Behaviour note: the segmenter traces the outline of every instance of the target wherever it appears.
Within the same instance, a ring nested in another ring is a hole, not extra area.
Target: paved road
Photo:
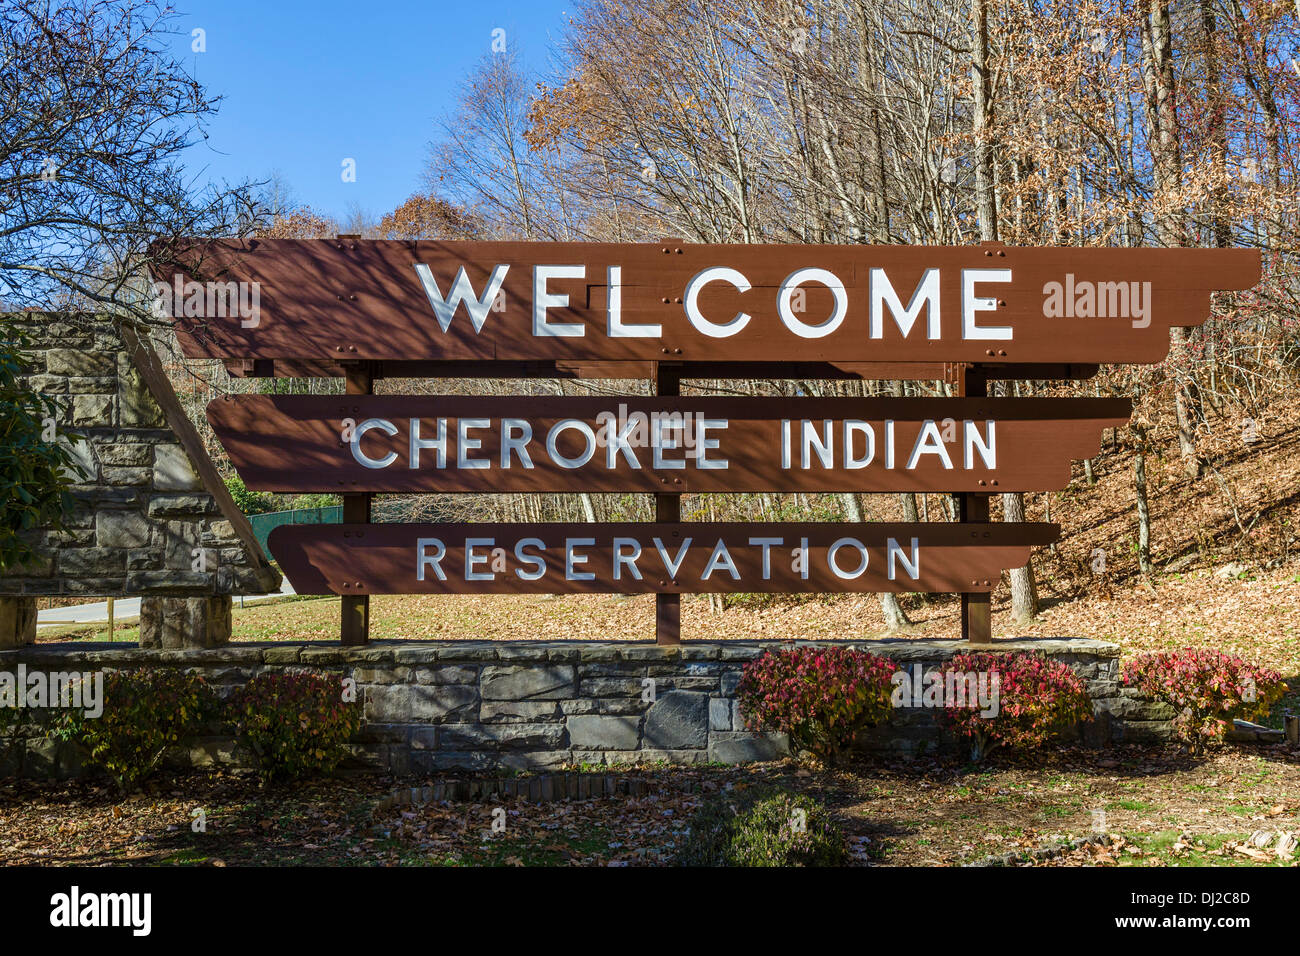
[[[43,610],[38,611],[37,627],[54,626],[71,623],[84,623],[107,622],[107,601]],[[140,598],[123,598],[114,600],[114,617],[116,622],[138,617],[140,612]],[[283,578],[279,593],[234,598],[235,607],[253,603],[295,593],[287,578]]]

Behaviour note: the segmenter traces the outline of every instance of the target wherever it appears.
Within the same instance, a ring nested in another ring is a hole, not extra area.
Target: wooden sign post
[[[341,600],[341,643],[345,645],[360,645],[369,642],[369,595],[344,594]],[[342,496],[342,514],[344,523],[369,523],[371,519],[372,494],[364,492],[345,492]],[[345,374],[346,395],[370,395],[373,391],[373,377],[368,363],[359,363],[347,367]]]
[[[754,591],[931,591],[961,594],[963,636],[974,645],[991,641],[991,596],[1003,569],[1020,566],[1060,532],[1056,525],[988,523],[990,494],[1065,488],[1073,460],[1095,456],[1102,431],[1128,421],[1127,400],[989,398],[988,380],[1089,378],[1103,362],[1156,363],[1169,353],[1169,329],[1203,323],[1214,291],[1247,289],[1260,279],[1257,250],[745,245],[365,241],[342,236],[335,240],[233,240],[196,245],[154,276],[155,308],[172,319],[187,356],[220,360],[237,376],[345,376],[345,396],[234,396],[211,403],[208,417],[249,489],[336,492],[344,497],[344,525],[278,527],[269,544],[298,593],[341,594],[343,643],[365,643],[373,593],[655,592],[657,642],[679,643],[681,593]],[[575,525],[371,525],[373,493],[647,492],[655,495],[654,523]],[[911,524],[681,524],[681,493],[752,491],[950,493],[956,496],[958,522]],[[383,376],[650,378],[651,398],[375,396],[373,382]],[[958,397],[937,399],[681,398],[680,382],[693,377],[953,380]]]
[[[662,645],[680,644],[680,596],[675,593],[657,593],[655,621],[656,643]],[[655,492],[654,504],[655,520],[661,523],[675,523],[681,520],[681,494],[671,491]],[[659,396],[678,396],[680,389],[680,381],[676,368],[655,363],[654,395]],[[675,476],[671,480],[680,486],[680,477]],[[667,486],[668,480],[665,475],[662,483]]]
[[[987,590],[978,590],[973,579],[971,590],[963,589],[961,596],[961,624],[962,638],[973,644],[986,644],[992,641],[991,593]],[[987,523],[990,516],[990,498],[988,494],[975,492],[964,492],[956,496],[956,510],[959,523]],[[957,394],[963,398],[985,397],[987,393],[987,383],[980,368],[972,366],[962,366],[959,371]],[[987,580],[981,579],[981,587],[987,587]]]

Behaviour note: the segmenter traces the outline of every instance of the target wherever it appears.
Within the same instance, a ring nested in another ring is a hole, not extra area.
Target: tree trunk
[[[880,592],[879,599],[882,611],[889,632],[897,632],[909,630],[914,626],[903,609],[896,594],[889,592]]]
[[[1009,570],[1012,601],[1012,617],[1016,623],[1023,624],[1033,620],[1039,611],[1038,600],[1032,558],[1022,567]],[[1007,523],[1023,523],[1025,519],[1025,510],[1023,493],[1004,493],[1001,497],[1003,509],[1003,521]],[[1006,395],[1006,382],[996,382],[993,388],[994,395],[1000,397]]]
[[[1012,616],[1016,623],[1023,624],[1033,620],[1038,611],[1038,599],[1032,561],[1028,560],[1023,567],[1014,568],[1009,571],[1011,585],[1012,605]],[[1023,493],[1008,493],[1002,495],[1003,513],[1003,522],[1014,523],[1023,523],[1025,519]]]
[[[1153,132],[1151,144],[1153,173],[1157,190],[1167,197],[1182,188],[1182,166],[1176,103],[1176,94],[1169,0],[1148,0],[1147,10],[1140,25],[1148,121]],[[1190,368],[1187,329],[1175,327],[1170,330],[1171,344],[1169,367],[1173,376],[1179,449],[1187,475],[1192,478],[1200,477],[1201,467],[1194,440],[1194,400],[1190,390]],[[1160,244],[1166,247],[1185,246],[1185,230],[1181,212],[1175,210],[1162,215],[1156,225]]]
[[[1211,162],[1215,173],[1221,184],[1213,189],[1210,198],[1209,225],[1214,247],[1229,248],[1232,240],[1232,228],[1226,209],[1230,197],[1225,184],[1228,173],[1228,154],[1227,105],[1216,42],[1218,27],[1213,3],[1209,0],[1198,0],[1200,25],[1199,42],[1206,86],[1206,112],[1210,122]]]
[[[918,508],[917,495],[912,492],[899,493],[902,507],[903,520],[910,523],[916,523],[924,520],[928,520],[928,516],[923,519]],[[922,593],[918,595],[923,604],[931,604],[929,595]]]
[[[896,595],[891,592],[881,592],[878,596],[886,626],[890,632],[905,630],[912,626]],[[841,497],[847,519],[852,522],[862,522],[864,517],[857,493],[843,493]]]
[[[986,10],[986,0],[971,0],[972,59],[971,65],[974,105],[972,124],[975,143],[976,199],[980,236],[982,241],[996,241],[998,237],[997,213],[991,132],[993,117],[993,101],[987,59],[988,36]]]
[[[1174,376],[1175,406],[1179,449],[1187,476],[1192,479],[1198,479],[1202,472],[1203,463],[1197,451],[1195,441],[1194,407],[1196,403],[1190,391],[1190,351],[1188,341],[1189,329],[1174,326],[1170,331],[1171,336],[1170,365]]]
[[[1133,430],[1137,440],[1134,464],[1136,505],[1138,520],[1138,554],[1139,566],[1142,574],[1149,577],[1152,573],[1152,564],[1150,547],[1151,527],[1147,488],[1146,461],[1147,439],[1145,429],[1135,426]]]
[[[976,157],[976,197],[981,241],[994,241],[998,240],[997,205],[992,145],[993,99],[987,60],[988,38],[985,0],[971,0],[972,56],[972,77],[974,96],[973,127]],[[1023,567],[1010,571],[1012,591],[1013,617],[1019,624],[1033,619],[1038,609],[1036,589],[1031,560]],[[1024,522],[1023,495],[1018,494],[1003,494],[1004,522]],[[998,394],[1004,393],[1006,387],[1002,384],[994,390]]]

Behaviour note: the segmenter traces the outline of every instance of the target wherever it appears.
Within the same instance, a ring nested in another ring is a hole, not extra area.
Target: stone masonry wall
[[[353,749],[353,767],[408,775],[460,770],[543,769],[579,763],[612,765],[661,760],[676,764],[731,763],[774,759],[789,753],[784,735],[747,732],[734,693],[744,664],[777,642],[690,642],[675,648],[648,644],[546,641],[511,643],[483,642],[437,643],[382,642],[366,646],[245,644],[198,651],[144,650],[128,646],[41,645],[0,653],[0,671],[25,668],[67,672],[147,666],[174,666],[199,671],[226,695],[262,670],[304,670],[354,678],[364,709],[364,725]],[[1097,718],[1090,726],[1089,739],[1094,745],[1164,735],[1169,713],[1117,685],[1118,646],[1089,640],[998,641],[998,650],[1037,649],[1067,661],[1087,680]],[[859,746],[909,751],[956,747],[942,738],[929,711],[899,710],[891,723],[863,736]],[[80,773],[79,756],[71,746],[46,739],[35,724],[27,724],[18,731],[28,774],[68,776]],[[967,647],[962,642],[878,641],[865,646],[909,666],[915,660],[934,664]],[[211,737],[177,759],[183,765],[246,764],[231,737]],[[14,752],[6,771],[14,773]]]
[[[38,529],[28,537],[40,556],[35,563],[0,576],[0,595],[32,597],[58,595],[116,596],[165,595],[197,597],[275,591],[280,578],[253,541],[251,529],[226,492],[163,375],[152,350],[124,337],[106,317],[28,313],[3,317],[3,328],[24,331],[31,342],[25,380],[32,391],[52,397],[62,406],[63,425],[87,440],[69,445],[80,472],[71,492],[75,504],[63,530]],[[205,549],[205,571],[194,571],[194,548]]]

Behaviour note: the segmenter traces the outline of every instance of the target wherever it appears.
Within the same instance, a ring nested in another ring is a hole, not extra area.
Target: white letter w
[[[448,332],[451,321],[460,303],[464,300],[476,333],[481,331],[489,311],[502,285],[509,266],[502,263],[494,267],[482,297],[476,297],[464,266],[460,267],[451,288],[449,300],[444,298],[428,265],[416,263],[415,267],[442,330]]]

